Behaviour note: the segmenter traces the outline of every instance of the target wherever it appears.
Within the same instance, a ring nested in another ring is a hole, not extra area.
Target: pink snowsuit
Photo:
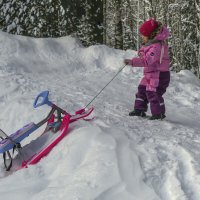
[[[145,45],[142,46],[139,51],[139,58],[132,58],[132,67],[144,67],[144,76],[142,79],[138,88],[138,93],[136,94],[135,109],[147,111],[147,104],[150,103],[152,115],[165,114],[165,109],[164,100],[162,96],[165,93],[170,81],[170,74],[169,70],[170,66],[170,59],[169,55],[168,46],[164,41],[169,37],[169,33],[168,29],[164,26],[159,34],[151,41]]]
[[[141,81],[140,84],[146,86],[146,90],[149,91],[155,91],[159,84],[159,76],[160,72],[169,71],[170,65],[170,61],[168,49],[168,45],[164,42],[169,36],[169,32],[167,28],[163,27],[162,31],[156,36],[154,40],[145,45],[140,48],[139,53],[139,58],[133,58],[132,61],[132,66],[137,67],[144,67],[144,77]]]

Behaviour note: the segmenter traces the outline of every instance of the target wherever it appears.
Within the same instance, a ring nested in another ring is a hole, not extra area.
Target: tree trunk
[[[198,72],[197,74],[200,79],[200,0],[195,0],[195,4],[197,16],[197,43],[198,45],[197,50],[198,48],[197,52],[196,57],[197,55],[198,67]]]
[[[106,41],[107,35],[106,37],[107,33],[107,0],[103,0],[103,44],[107,44],[107,39]]]
[[[115,15],[115,48],[119,49],[123,49],[123,32],[122,23],[121,16],[122,12],[121,7],[121,0],[115,0],[115,12],[116,10]]]

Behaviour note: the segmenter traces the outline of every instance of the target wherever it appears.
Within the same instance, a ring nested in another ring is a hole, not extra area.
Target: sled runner
[[[20,158],[21,162],[21,167],[26,167],[29,165],[36,164],[42,158],[48,154],[57,143],[59,143],[68,132],[69,123],[75,122],[80,119],[84,119],[92,113],[93,108],[88,109],[87,111],[84,109],[78,110],[73,116],[61,108],[54,104],[48,100],[49,91],[44,91],[37,96],[34,102],[33,106],[36,108],[45,104],[51,107],[51,110],[45,119],[36,124],[32,122],[26,125],[20,129],[9,136],[4,132],[0,129],[0,151],[3,155],[4,163],[6,170],[9,171],[12,166],[13,156],[15,150],[18,154],[16,157]],[[20,143],[24,139],[34,132],[44,124],[46,124],[46,127],[44,131],[37,139],[22,147]]]

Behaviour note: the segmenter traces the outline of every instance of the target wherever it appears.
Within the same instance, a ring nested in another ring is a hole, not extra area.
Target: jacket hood
[[[167,27],[165,26],[164,25],[161,31],[160,31],[154,39],[161,41],[168,39],[170,35],[170,33]]]

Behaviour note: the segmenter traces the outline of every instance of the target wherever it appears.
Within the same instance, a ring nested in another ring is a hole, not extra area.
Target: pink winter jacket
[[[164,26],[159,34],[151,41],[145,45],[140,48],[139,53],[139,57],[137,58],[133,58],[132,61],[132,66],[135,67],[144,67],[144,76],[140,83],[141,85],[145,85],[147,91],[155,91],[159,84],[159,78],[160,72],[170,71],[169,70],[170,64],[170,60],[169,55],[168,46],[165,42],[165,40],[169,37],[169,33],[168,28]]]

